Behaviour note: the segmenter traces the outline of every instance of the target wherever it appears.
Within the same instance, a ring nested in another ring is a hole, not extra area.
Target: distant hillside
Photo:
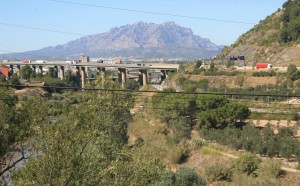
[[[252,65],[259,62],[271,63],[275,66],[285,66],[291,63],[295,64],[300,65],[300,43],[299,39],[300,33],[300,21],[299,17],[300,13],[300,1],[298,0],[294,1],[290,0],[284,4],[282,9],[277,11],[262,21],[253,28],[246,33],[240,36],[234,44],[229,47],[225,47],[222,52],[219,56],[220,58],[229,59],[231,55],[236,57],[243,55],[246,57],[246,61],[247,65]]]
[[[144,57],[150,58],[155,57],[169,57],[176,58],[174,57],[191,58],[209,57],[220,54],[221,48],[209,40],[193,34],[192,29],[181,27],[173,22],[169,22],[161,24],[139,22],[134,24],[113,28],[109,32],[93,35],[85,36],[76,40],[67,43],[67,44],[44,48],[39,50],[13,54],[1,55],[1,58],[5,59],[20,58],[42,58],[38,56],[49,56],[59,58],[78,58],[78,56],[83,54],[95,57],[127,57],[131,56],[143,58]]]

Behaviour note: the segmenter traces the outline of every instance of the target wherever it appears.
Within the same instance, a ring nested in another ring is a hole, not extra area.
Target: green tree
[[[286,74],[287,75],[287,79],[293,81],[297,80],[299,77],[299,73],[297,68],[296,65],[292,64],[291,63],[288,67]]]
[[[80,76],[72,74],[72,71],[68,70],[66,73],[66,81],[68,82],[69,86],[74,87],[78,87],[80,84]]]
[[[46,76],[48,76],[52,78],[57,78],[57,73],[55,68],[51,67],[48,69],[48,73],[47,71]]]
[[[137,147],[131,148],[127,147],[127,130],[128,124],[131,120],[130,109],[133,105],[133,100],[131,95],[127,92],[107,91],[103,91],[79,95],[77,107],[68,108],[55,124],[47,125],[41,125],[33,136],[32,151],[35,155],[35,158],[30,159],[26,166],[16,174],[13,185],[114,185],[148,185],[159,180],[164,169],[159,160],[145,158],[145,154]],[[110,82],[105,82],[105,87],[113,88],[114,84]]]
[[[215,64],[213,61],[210,63],[210,67],[209,70],[210,72],[214,72],[217,71],[217,67],[216,69]]]
[[[198,69],[201,67],[202,63],[202,61],[201,60],[197,60],[195,64],[195,67],[193,68]]]
[[[250,110],[244,105],[233,103],[229,103],[225,105],[215,109],[204,111],[206,112],[200,112],[198,115],[198,127],[201,128],[207,128],[205,129],[212,128],[217,128],[222,129],[228,126],[234,126],[237,120],[241,121],[248,118],[250,114]]]
[[[26,65],[22,67],[21,70],[21,75],[22,79],[28,80],[32,77],[34,72],[32,68],[28,65]]]
[[[3,74],[2,75],[0,71],[0,83],[4,83],[6,80],[5,76]]]
[[[20,87],[17,87],[19,85],[21,85],[21,83],[18,77],[14,76],[10,78],[9,78],[7,82],[8,84],[13,85],[18,85],[16,86],[16,89],[20,89]]]
[[[19,103],[17,98],[10,89],[6,89],[0,88],[0,95],[1,98],[0,103],[0,142],[0,177],[14,169],[17,163],[22,161],[26,159],[28,155],[28,148],[30,141],[29,137],[33,134],[35,129],[37,129],[41,121],[46,122],[45,113],[47,110],[43,103],[40,99],[30,99],[25,102]],[[7,157],[15,157],[12,161],[7,161]]]
[[[281,30],[280,37],[281,41],[288,43],[289,42],[293,42],[297,41],[300,37],[300,23],[299,19],[300,9],[300,4],[298,0],[294,1],[295,0],[288,0],[283,6],[285,10],[284,11],[282,18],[283,24],[283,26]]]
[[[290,137],[284,137],[280,138],[280,155],[288,160],[292,157],[291,156],[295,154],[296,142],[295,140]]]
[[[139,90],[140,86],[138,82],[134,80],[128,80],[126,83],[125,88],[126,86],[126,89],[130,90],[134,90],[135,91]]]

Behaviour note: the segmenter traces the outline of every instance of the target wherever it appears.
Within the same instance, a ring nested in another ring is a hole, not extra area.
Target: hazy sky
[[[0,0],[0,53],[17,52],[22,52],[65,43],[72,40],[79,38],[84,35],[96,34],[106,32],[111,28],[134,23],[140,21],[159,24],[169,21],[173,21],[183,27],[190,27],[195,34],[205,38],[209,38],[213,42],[219,45],[231,45],[239,36],[247,31],[266,17],[274,12],[281,7],[285,0],[146,0],[41,0]],[[75,34],[68,34],[38,30],[44,29]],[[20,26],[30,27],[40,29],[33,29],[25,28]]]

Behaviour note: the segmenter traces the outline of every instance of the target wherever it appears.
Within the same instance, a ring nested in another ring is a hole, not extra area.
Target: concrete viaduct
[[[141,85],[147,85],[148,75],[147,71],[152,69],[153,70],[160,70],[162,79],[167,78],[168,72],[173,71],[177,71],[180,65],[176,64],[155,64],[157,63],[151,64],[147,63],[135,64],[117,64],[95,63],[91,62],[85,63],[68,63],[64,61],[46,61],[42,63],[33,62],[29,63],[24,63],[21,61],[11,61],[5,62],[0,63],[0,65],[4,65],[9,66],[12,73],[15,66],[20,72],[21,66],[30,65],[35,71],[38,68],[42,73],[43,67],[54,67],[57,73],[57,77],[64,79],[66,67],[75,67],[80,74],[81,80],[81,85],[83,89],[86,85],[87,69],[89,67],[93,67],[97,68],[98,72],[104,73],[106,68],[110,68],[112,67],[118,69],[118,81],[123,84],[126,83],[126,75],[128,69],[138,69],[140,74],[141,80],[140,78]]]

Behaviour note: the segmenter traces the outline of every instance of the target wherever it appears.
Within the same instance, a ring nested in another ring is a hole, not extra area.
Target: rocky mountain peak
[[[54,47],[46,48],[32,52],[37,53],[41,50],[44,55],[48,54],[51,55],[61,55],[58,57],[69,57],[76,56],[83,53],[87,55],[98,57],[128,56],[149,57],[186,57],[191,58],[215,55],[220,52],[221,48],[209,40],[193,34],[192,30],[189,28],[181,27],[171,20],[162,24],[148,23],[140,21],[135,23],[113,28],[107,32],[99,34],[85,36],[73,41],[68,42],[67,44]]]

